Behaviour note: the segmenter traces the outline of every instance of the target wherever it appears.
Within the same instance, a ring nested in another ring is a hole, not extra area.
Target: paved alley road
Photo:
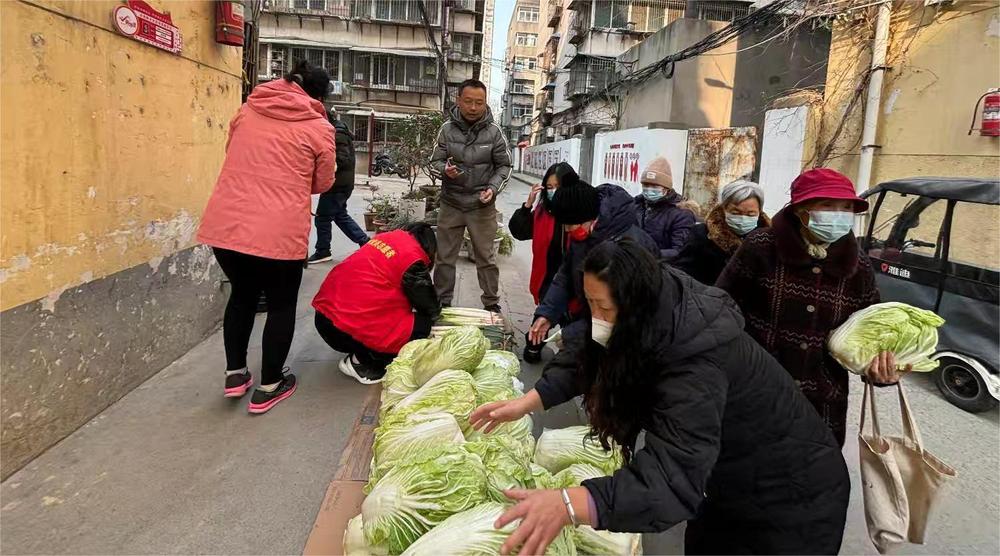
[[[307,269],[300,293],[296,336],[288,362],[301,381],[298,393],[265,416],[248,417],[244,400],[233,402],[220,396],[224,359],[220,332],[214,335],[0,485],[0,554],[300,554],[366,389],[342,375],[334,368],[341,355],[329,350],[313,329],[309,302],[332,263]],[[928,449],[958,469],[960,477],[952,484],[932,522],[927,546],[908,546],[900,554],[1000,554],[998,470],[998,414],[969,415],[941,400],[927,375],[907,378],[908,391]],[[530,271],[530,244],[518,241],[513,256],[500,259],[502,305],[523,334],[534,310],[526,285]],[[856,426],[860,397],[860,383],[855,383],[851,411],[854,431],[849,431],[845,453],[854,485],[843,554],[876,554],[865,534],[857,472]],[[464,261],[459,265],[456,304],[478,306],[479,293],[474,266]],[[669,532],[645,537],[645,554],[681,554],[683,525]],[[567,404],[536,418],[536,428],[565,426],[583,421],[575,404]],[[527,184],[513,179],[498,203],[506,221],[527,195]],[[350,203],[351,211],[359,221],[367,191],[359,187]],[[347,240],[334,229],[334,256],[338,259],[350,251]],[[260,316],[250,358],[252,371],[259,370]],[[529,386],[540,376],[541,366],[526,365],[522,379]],[[885,395],[883,421],[889,420],[890,397]]]

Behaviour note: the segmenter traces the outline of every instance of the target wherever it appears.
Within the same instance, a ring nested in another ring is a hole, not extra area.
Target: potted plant
[[[423,219],[426,213],[426,204],[424,200],[424,195],[420,190],[411,191],[403,196],[400,201],[399,208],[399,212],[409,215],[415,222]]]
[[[380,194],[374,196],[370,203],[370,211],[372,214],[372,231],[378,232],[380,227],[385,227],[396,215],[398,211],[396,202],[392,196],[384,194]]]

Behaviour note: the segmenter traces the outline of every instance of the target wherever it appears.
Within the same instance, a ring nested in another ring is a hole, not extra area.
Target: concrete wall
[[[1000,7],[991,0],[972,0],[925,8],[922,2],[894,3],[887,62],[893,69],[885,74],[875,143],[882,147],[876,151],[871,184],[896,178],[925,175],[995,177],[1000,163],[1000,139],[967,134],[972,112],[977,99],[989,88],[1000,85]],[[819,146],[828,145],[844,115],[854,89],[870,62],[871,25],[864,22],[845,21],[834,27],[827,78]],[[826,164],[855,178],[859,153],[858,144],[864,109],[863,99],[847,117],[846,124]]]
[[[676,63],[672,77],[659,76],[628,92],[621,125],[625,128],[644,125],[653,121],[664,121],[692,128],[703,127],[719,128],[752,126],[761,131],[764,124],[764,112],[770,101],[784,91],[823,85],[825,78],[825,62],[829,46],[829,30],[806,28],[786,39],[774,40],[755,48],[747,48],[774,35],[775,29],[768,27],[755,30],[740,38],[708,53]],[[621,61],[634,62],[633,71],[646,67],[668,55],[684,49],[725,26],[724,22],[689,19],[677,19],[619,57]]]
[[[214,4],[205,1],[153,2],[153,8],[169,10],[183,37],[183,54],[173,55],[119,35],[111,26],[115,1],[0,3],[0,62],[3,72],[0,215],[3,221],[0,248],[2,390],[0,445],[4,455],[0,475],[5,477],[194,345],[218,324],[224,299],[218,288],[219,272],[207,250],[191,247],[199,219],[223,159],[228,123],[240,104],[241,49],[214,43]]]
[[[622,128],[641,126],[657,121],[670,122],[689,127],[729,127],[732,102],[732,85],[735,73],[735,43],[730,43],[716,50],[712,54],[730,54],[725,56],[697,57],[675,63],[673,76],[667,79],[662,74],[627,92],[621,123]],[[618,59],[624,62],[635,62],[631,70],[637,71],[700,40],[713,32],[725,27],[725,23],[705,20],[679,19],[649,37],[641,43],[622,54]]]

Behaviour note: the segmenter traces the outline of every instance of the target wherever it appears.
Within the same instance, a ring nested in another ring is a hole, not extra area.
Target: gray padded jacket
[[[489,187],[494,191],[493,204],[498,194],[503,190],[512,171],[512,158],[506,138],[495,121],[489,108],[479,120],[471,125],[464,120],[456,104],[449,112],[450,119],[440,128],[437,138],[437,144],[431,156],[431,166],[442,179],[441,202],[465,212],[486,206],[479,200],[479,193]],[[448,178],[444,173],[446,161],[450,158],[464,172],[455,179]]]

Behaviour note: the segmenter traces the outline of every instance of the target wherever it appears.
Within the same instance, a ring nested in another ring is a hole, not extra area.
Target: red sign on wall
[[[117,6],[113,12],[114,25],[119,32],[136,40],[175,54],[181,53],[182,39],[179,29],[173,25],[172,20],[169,14],[158,12],[141,0],[128,0],[127,5]]]

